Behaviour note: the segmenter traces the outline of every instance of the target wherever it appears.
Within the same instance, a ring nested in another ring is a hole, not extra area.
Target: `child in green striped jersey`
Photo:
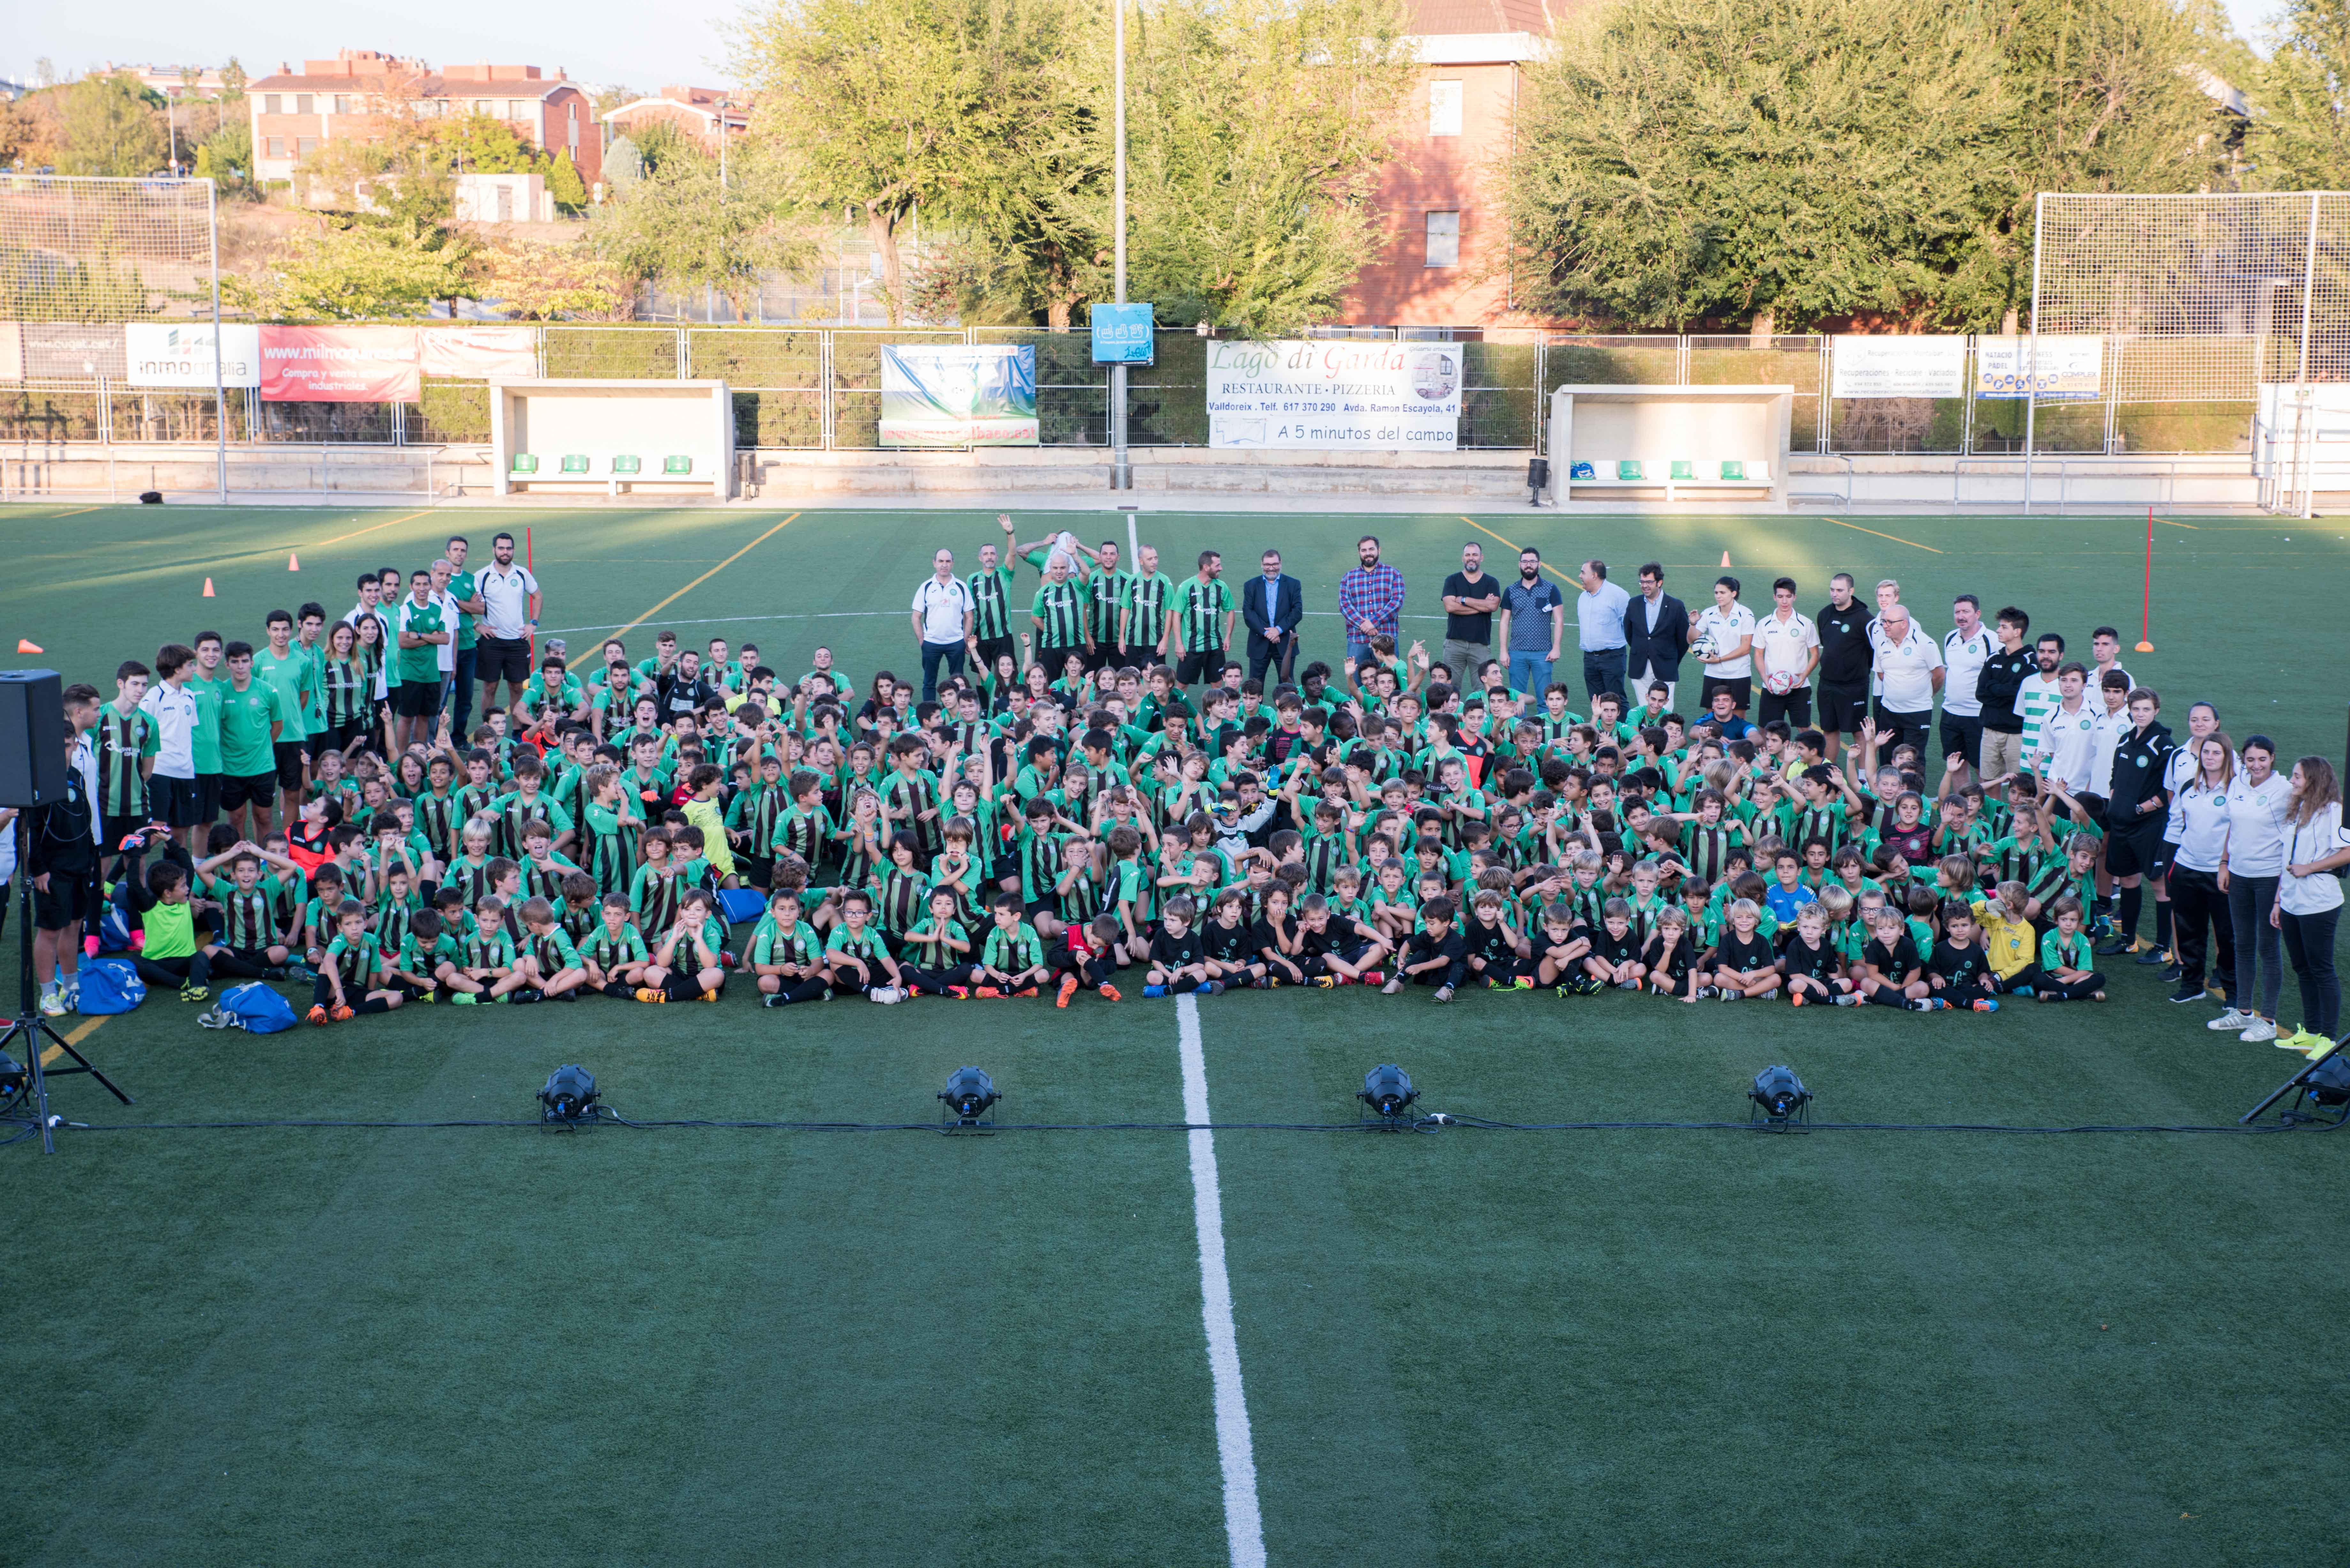
[[[630,921],[628,898],[617,893],[605,895],[597,907],[598,923],[588,935],[574,938],[588,987],[620,1000],[634,999],[650,958],[640,932]],[[593,899],[592,882],[588,892]]]
[[[388,984],[377,939],[366,931],[364,909],[355,901],[349,901],[338,913],[338,933],[328,947],[315,986],[307,1021],[317,1026],[348,1020],[359,1012],[381,1013],[399,1007],[405,992]]]
[[[515,965],[526,982],[514,992],[517,1002],[549,997],[576,1002],[577,990],[588,981],[585,966],[572,941],[557,919],[556,908],[546,898],[533,898],[525,900],[519,911],[525,936]]]

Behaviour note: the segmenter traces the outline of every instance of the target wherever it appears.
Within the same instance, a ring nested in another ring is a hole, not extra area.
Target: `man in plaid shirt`
[[[1383,634],[1399,642],[1399,617],[1406,595],[1405,580],[1399,571],[1379,562],[1379,542],[1375,535],[1364,535],[1357,544],[1359,566],[1343,576],[1339,589],[1339,608],[1347,623],[1347,657],[1358,661],[1367,659],[1371,638]]]

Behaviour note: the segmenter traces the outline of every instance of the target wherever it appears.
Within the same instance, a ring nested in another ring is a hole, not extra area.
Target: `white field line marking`
[[[1213,1389],[1213,1408],[1223,1484],[1224,1512],[1232,1568],[1262,1568],[1266,1562],[1249,1420],[1246,1409],[1222,1232],[1218,1173],[1211,1132],[1206,1128],[1211,1116],[1196,997],[1188,993],[1176,998],[1186,1121],[1194,1127],[1188,1135],[1203,1303],[1203,1318]]]

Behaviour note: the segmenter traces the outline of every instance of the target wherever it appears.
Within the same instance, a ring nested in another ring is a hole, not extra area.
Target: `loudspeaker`
[[[53,670],[0,670],[0,806],[28,807],[46,805],[64,797],[68,774],[60,676]]]

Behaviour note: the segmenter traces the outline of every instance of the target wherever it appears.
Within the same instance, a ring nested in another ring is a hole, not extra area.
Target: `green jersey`
[[[834,927],[825,945],[827,954],[841,955],[862,961],[872,967],[886,952],[886,944],[880,932],[869,924],[856,933],[844,922]]]
[[[478,574],[469,569],[455,573],[448,583],[446,591],[452,600],[463,601],[478,597]],[[475,618],[469,613],[460,612],[458,626],[458,638],[455,647],[460,651],[475,647],[476,642]]]
[[[198,714],[192,733],[192,763],[199,775],[222,774],[224,770],[221,744],[221,697],[230,689],[224,670],[214,678],[191,677],[184,689],[197,700]]]
[[[280,658],[265,646],[257,649],[253,658],[253,680],[271,686],[278,696],[283,725],[278,740],[295,742],[306,739],[308,733],[307,716],[311,702],[317,695],[317,672],[302,650],[292,647]]]
[[[1009,617],[1009,590],[1014,577],[1014,569],[1006,566],[974,572],[966,579],[973,607],[973,626],[975,637],[983,641],[1008,638],[1011,634]]]
[[[450,630],[442,603],[436,598],[420,606],[411,596],[401,601],[393,618],[395,645],[402,633],[423,636]],[[427,643],[413,647],[398,646],[394,666],[401,684],[438,684],[442,675],[439,644]]]
[[[1124,615],[1124,642],[1131,648],[1156,648],[1164,631],[1166,616],[1174,589],[1171,580],[1163,573],[1153,573],[1145,577],[1138,573],[1126,576],[1120,603]]]
[[[233,880],[222,877],[212,880],[211,897],[221,905],[221,929],[223,943],[233,949],[251,950],[266,948],[276,941],[276,927],[271,905],[280,888],[276,878],[260,878],[251,889],[239,889]]]
[[[100,706],[95,747],[99,776],[99,809],[107,817],[143,817],[146,813],[146,790],[141,761],[157,755],[159,745],[154,722],[145,711],[134,708],[127,717],[111,702]]]
[[[1131,575],[1121,572],[1109,572],[1097,567],[1085,577],[1084,587],[1088,605],[1088,620],[1091,636],[1097,644],[1107,645],[1118,641],[1118,625]]]
[[[375,936],[363,934],[357,942],[351,942],[338,935],[327,950],[326,961],[339,981],[344,1001],[347,1005],[355,1002],[369,989],[381,967],[380,948]]]
[[[257,677],[249,680],[242,692],[224,681],[218,696],[221,772],[234,777],[251,779],[276,771],[273,742],[279,737],[276,727],[286,722],[285,710],[276,690]],[[298,718],[292,724],[298,736]]]
[[[783,930],[772,916],[763,918],[754,930],[747,950],[753,965],[812,967],[818,962],[825,950],[823,939],[806,922],[795,921],[788,932]]]
[[[640,933],[634,926],[623,923],[617,936],[600,922],[593,933],[576,943],[576,950],[583,960],[608,971],[629,964],[647,962],[649,955]]]
[[[1175,605],[1180,650],[1187,654],[1220,652],[1225,646],[1222,617],[1233,611],[1234,603],[1230,588],[1221,579],[1204,580],[1195,576],[1185,580],[1177,594]]]
[[[1082,645],[1087,602],[1084,588],[1074,577],[1056,583],[1048,578],[1040,584],[1032,602],[1031,614],[1039,620],[1038,645],[1045,649],[1066,649]]]
[[[1043,944],[1034,929],[1022,921],[1008,931],[999,925],[990,929],[984,945],[983,961],[985,966],[1005,975],[1014,975],[1043,965]]]
[[[579,955],[571,939],[559,923],[554,923],[544,933],[525,929],[524,950],[537,961],[541,979],[550,979],[560,971],[581,968]]]

